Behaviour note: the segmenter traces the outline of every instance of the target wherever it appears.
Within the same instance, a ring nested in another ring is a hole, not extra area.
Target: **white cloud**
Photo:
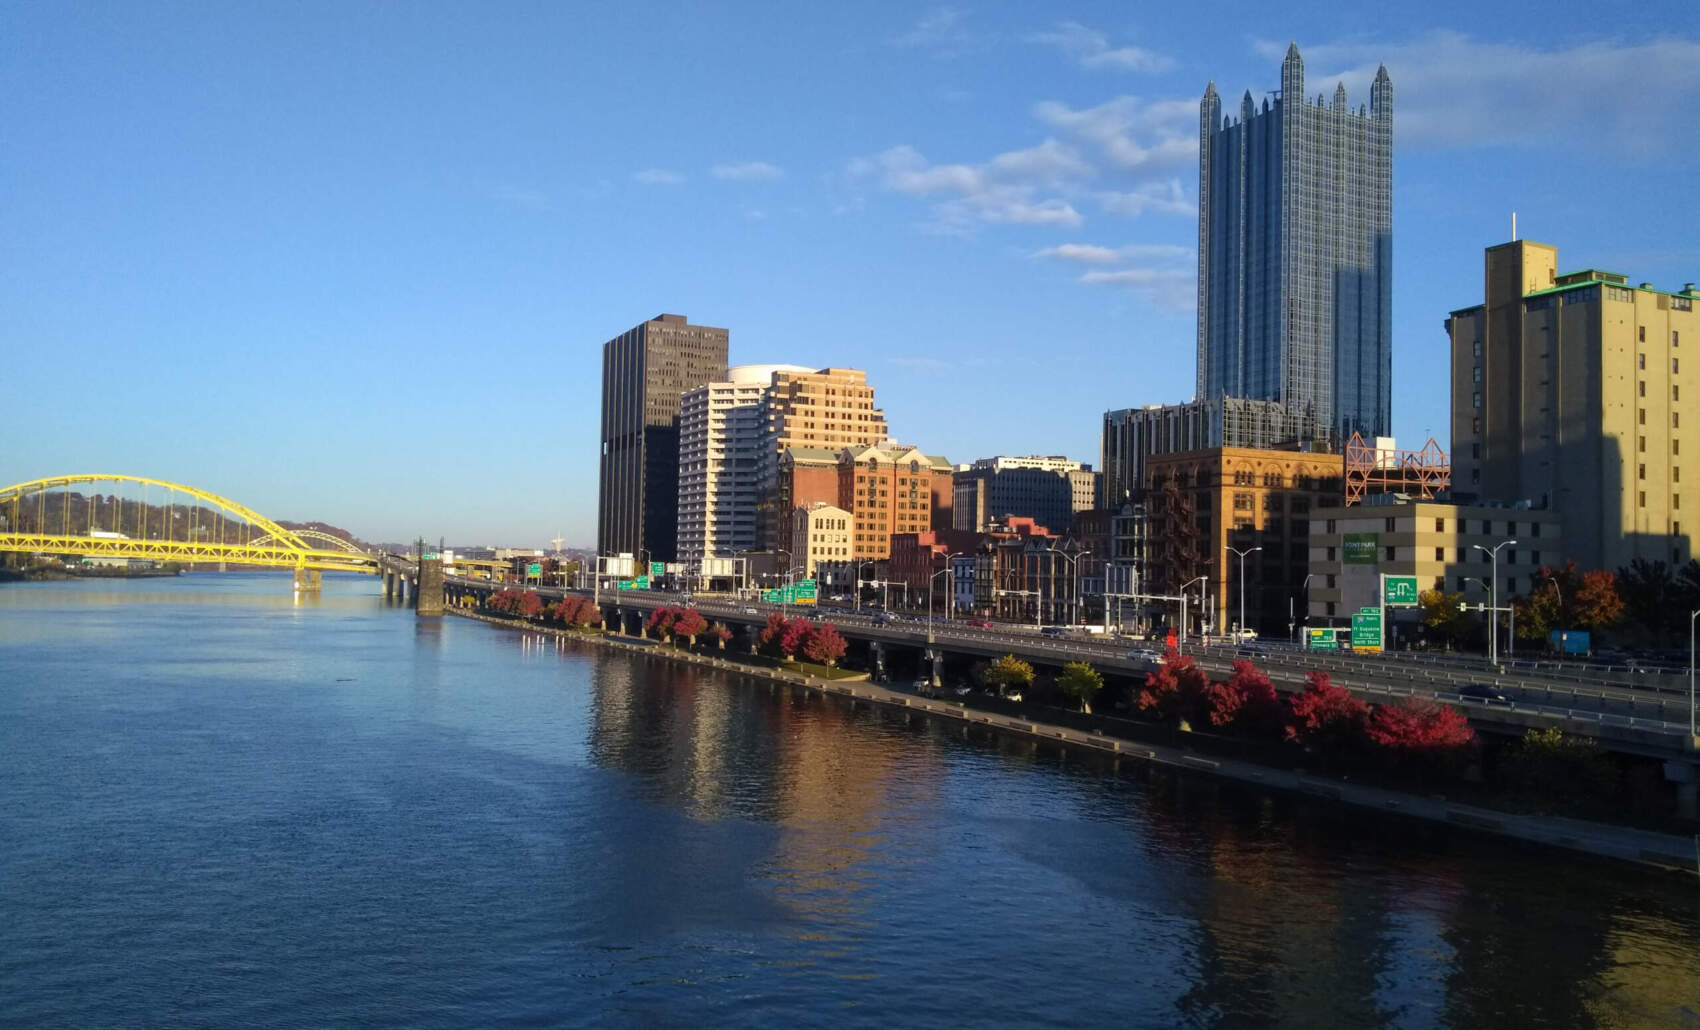
[[[942,58],[953,56],[971,41],[965,25],[965,13],[959,9],[950,7],[936,7],[921,17],[917,23],[906,32],[893,38],[890,42],[895,47],[907,49],[932,49]]]
[[[1034,113],[1045,125],[1097,147],[1112,164],[1124,169],[1174,166],[1197,161],[1198,103],[1194,100],[1167,100],[1146,102],[1130,96],[1121,96],[1093,108],[1075,109],[1054,100],[1035,104]]]
[[[1037,251],[1032,256],[1039,258],[1050,258],[1082,264],[1096,265],[1111,264],[1132,260],[1154,260],[1180,262],[1192,259],[1194,251],[1188,247],[1164,244],[1136,244],[1115,248],[1090,244],[1062,244]]]
[[[1137,267],[1110,271],[1093,271],[1082,274],[1081,283],[1121,286],[1140,294],[1156,306],[1173,311],[1183,311],[1193,308],[1196,303],[1195,271],[1187,269]]]
[[[1196,205],[1184,192],[1179,180],[1173,178],[1165,180],[1153,181],[1141,184],[1132,190],[1119,192],[1110,191],[1098,193],[1098,199],[1104,211],[1112,213],[1137,216],[1147,211],[1170,214],[1191,215],[1196,213]]]
[[[1160,72],[1174,67],[1173,59],[1136,46],[1111,47],[1105,34],[1073,21],[1064,21],[1052,30],[1031,35],[1028,41],[1055,47],[1076,60],[1088,70],[1110,69],[1140,72]]]
[[[633,178],[637,182],[648,185],[669,185],[682,183],[686,177],[680,173],[672,170],[656,168],[648,168],[634,173]]]
[[[1630,43],[1619,40],[1598,40],[1556,49],[1541,49],[1510,43],[1485,43],[1454,31],[1439,31],[1400,44],[1351,43],[1301,47],[1307,70],[1306,93],[1331,93],[1337,81],[1346,84],[1353,108],[1368,101],[1369,86],[1379,64],[1386,63],[1394,87],[1395,147],[1445,148],[1503,144],[1571,150],[1610,148],[1621,157],[1644,159],[1693,146],[1694,135],[1683,120],[1700,102],[1700,40],[1671,36]],[[1278,62],[1285,53],[1286,44],[1260,41],[1255,48]]]
[[[885,190],[916,196],[938,196],[929,230],[950,233],[968,233],[977,223],[1079,226],[1084,219],[1068,200],[1058,196],[1040,197],[1039,189],[1069,177],[1092,174],[1089,166],[1059,144],[1049,141],[1034,148],[999,155],[983,165],[931,164],[914,146],[895,146],[871,158],[852,160],[848,170],[853,179],[873,179]]]
[[[712,167],[711,173],[716,179],[735,181],[770,180],[782,177],[785,173],[779,167],[764,161],[749,161],[747,162],[718,164]]]

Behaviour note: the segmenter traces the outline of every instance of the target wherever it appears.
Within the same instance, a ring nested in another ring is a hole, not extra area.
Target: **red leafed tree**
[[[831,623],[824,623],[814,629],[808,636],[803,645],[803,653],[810,661],[831,666],[844,656],[847,650],[847,642]]]
[[[511,588],[503,588],[490,595],[486,601],[486,607],[505,613],[512,613],[517,611],[522,593]]]
[[[555,620],[568,625],[572,624],[579,609],[585,602],[579,595],[567,594],[554,607],[553,616]]]
[[[717,642],[718,649],[724,650],[726,644],[732,640],[734,636],[733,630],[721,623],[716,623],[710,630],[710,634]]]
[[[1350,750],[1363,742],[1369,706],[1344,688],[1334,686],[1325,672],[1313,671],[1307,674],[1307,685],[1304,691],[1292,698],[1290,703],[1292,719],[1286,729],[1286,738],[1308,748],[1336,752]]]
[[[707,620],[698,612],[694,609],[683,609],[677,615],[672,626],[673,632],[686,638],[689,645],[694,646],[695,637],[707,628]]]
[[[663,638],[670,637],[673,631],[674,624],[679,614],[679,609],[665,606],[653,609],[646,621],[646,628],[655,631]]]
[[[1172,650],[1167,653],[1164,663],[1148,675],[1146,685],[1139,692],[1138,705],[1141,710],[1150,712],[1162,719],[1183,719],[1190,722],[1199,720],[1206,709],[1210,684],[1206,673],[1197,667],[1191,656],[1180,656]]]
[[[1465,716],[1452,707],[1428,699],[1411,696],[1400,705],[1381,705],[1376,707],[1369,720],[1366,732],[1372,743],[1401,755],[1425,756],[1464,751],[1475,741],[1475,735]]]
[[[1212,684],[1208,689],[1209,721],[1215,727],[1228,727],[1251,733],[1279,733],[1282,723],[1282,712],[1279,697],[1269,677],[1246,659],[1234,661],[1234,674],[1225,682]]]
[[[602,622],[602,612],[598,605],[590,601],[582,599],[572,618],[574,626],[581,629],[593,626],[600,626]]]
[[[528,591],[519,596],[516,608],[517,613],[523,618],[530,619],[538,616],[542,611],[544,604],[542,600],[536,593]]]
[[[758,639],[758,648],[763,653],[778,657],[782,653],[781,644],[788,628],[788,621],[781,613],[773,612],[769,616],[766,624],[760,632]]]
[[[815,628],[813,624],[805,618],[799,617],[788,624],[780,642],[780,649],[784,657],[789,660],[799,652]]]

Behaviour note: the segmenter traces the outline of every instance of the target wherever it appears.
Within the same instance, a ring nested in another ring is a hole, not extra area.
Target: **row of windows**
[[[1646,491],[1638,491],[1637,500],[1638,507],[1647,507]],[[1680,494],[1673,494],[1671,501],[1671,509],[1676,510],[1680,509]]]
[[[1646,355],[1643,353],[1638,353],[1637,358],[1637,366],[1639,370],[1645,370],[1646,366]],[[1671,371],[1674,375],[1679,373],[1679,358],[1671,358]]]
[[[1672,428],[1680,428],[1680,412],[1672,412]],[[1638,424],[1646,425],[1646,409],[1642,408],[1638,410]]]
[[[1679,334],[1677,330],[1671,330],[1671,346],[1674,348],[1679,346]],[[1638,342],[1646,342],[1646,326],[1638,326]]]
[[[1671,388],[1672,398],[1673,402],[1680,400],[1680,387],[1674,383]],[[1646,381],[1638,381],[1638,396],[1642,397],[1646,396]]]

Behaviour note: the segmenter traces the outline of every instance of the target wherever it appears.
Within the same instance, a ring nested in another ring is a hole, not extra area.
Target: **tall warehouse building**
[[[1560,274],[1555,247],[1524,240],[1488,247],[1485,257],[1485,303],[1452,312],[1446,324],[1451,343],[1453,486],[1455,496],[1561,512],[1564,518],[1564,553],[1585,568],[1619,568],[1636,558],[1681,563],[1691,558],[1700,515],[1700,390],[1700,328],[1694,283],[1672,293],[1596,268]],[[1685,460],[1692,463],[1686,482],[1681,471]]]
[[[728,329],[690,325],[684,315],[662,314],[604,343],[597,550],[602,555],[646,552],[649,561],[670,561],[676,556],[681,395],[693,388],[726,378],[729,343]]]
[[[1368,108],[1351,109],[1342,83],[1331,98],[1306,98],[1303,62],[1294,44],[1283,61],[1280,93],[1256,106],[1249,91],[1242,98],[1237,119],[1225,118],[1213,81],[1206,89],[1200,109],[1197,349],[1197,398],[1239,397],[1278,401],[1342,439],[1357,431],[1368,437],[1391,435],[1391,191],[1392,85],[1384,66],[1375,75]]]

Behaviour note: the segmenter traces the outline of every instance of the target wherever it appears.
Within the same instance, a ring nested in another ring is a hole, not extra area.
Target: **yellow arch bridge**
[[[97,561],[144,560],[187,563],[215,563],[292,568],[301,582],[303,573],[330,571],[377,572],[381,560],[332,535],[310,530],[288,530],[257,512],[228,499],[197,488],[144,477],[110,474],[80,474],[33,480],[0,489],[1,551],[84,558]]]

